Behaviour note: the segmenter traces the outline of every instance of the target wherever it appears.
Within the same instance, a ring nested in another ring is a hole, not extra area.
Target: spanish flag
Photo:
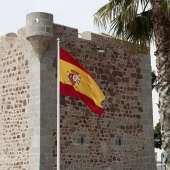
[[[71,56],[63,49],[60,46],[60,90],[61,94],[69,96],[72,96],[81,99],[91,110],[93,112],[100,116],[101,116],[104,110],[101,105],[101,103],[105,98],[105,97],[103,93],[91,76],[87,70]]]

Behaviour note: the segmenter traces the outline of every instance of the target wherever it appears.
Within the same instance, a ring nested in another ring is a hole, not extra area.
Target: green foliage
[[[152,78],[152,83],[151,81],[152,85],[152,91],[154,87],[155,89],[157,82],[157,77],[154,70],[153,72],[152,70],[151,74]]]
[[[144,0],[138,1],[140,0],[110,0],[107,4],[100,8],[94,15],[94,20],[95,24],[99,27],[105,28],[109,27],[110,28],[110,32],[114,37],[127,41],[131,42],[136,45],[142,47],[142,48],[148,46],[153,37],[153,33],[152,12],[152,8],[148,8],[148,6],[152,7],[152,1]],[[138,13],[139,9],[139,5],[142,6],[142,12]]]
[[[155,127],[154,132],[154,144],[155,148],[157,148],[161,149],[162,145],[162,140],[161,131],[161,127],[160,122],[158,122]]]
[[[109,28],[110,32],[109,33],[115,37],[132,43],[138,50],[139,46],[141,50],[143,47],[149,46],[150,42],[154,39],[153,32],[153,19],[152,15],[153,11],[152,12],[153,6],[153,0],[109,0],[108,3],[101,7],[94,15],[94,23],[100,28],[105,28],[103,29]],[[170,0],[162,0],[166,13],[169,14],[170,8]]]

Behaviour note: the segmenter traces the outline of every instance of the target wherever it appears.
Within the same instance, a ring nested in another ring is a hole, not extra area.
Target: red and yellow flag
[[[79,98],[91,109],[91,111],[101,116],[104,110],[101,105],[101,103],[105,98],[104,94],[103,93],[91,76],[87,70],[79,63],[73,58],[63,49],[60,46],[60,90],[61,94],[69,96],[71,96]]]

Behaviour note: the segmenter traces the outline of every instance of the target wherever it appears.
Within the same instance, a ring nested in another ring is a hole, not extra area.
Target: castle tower
[[[29,110],[32,113],[34,120],[30,119],[30,123],[33,128],[34,133],[37,132],[32,136],[32,140],[31,142],[38,152],[37,153],[33,152],[31,158],[35,158],[33,165],[30,165],[32,169],[38,170],[49,169],[53,169],[56,162],[56,157],[55,138],[54,133],[56,133],[56,116],[57,112],[56,109],[56,105],[57,101],[56,100],[57,90],[55,74],[56,72],[52,65],[53,60],[56,56],[57,50],[55,47],[53,37],[54,37],[53,32],[53,15],[48,13],[38,12],[27,14],[26,19],[26,38],[30,43],[32,50],[33,48],[32,55],[33,55],[30,61],[33,64],[30,64],[30,74],[32,78],[30,85],[32,89],[30,96],[32,96],[31,99]],[[34,123],[31,122],[34,121]]]
[[[53,38],[53,15],[48,13],[36,12],[31,13],[27,14],[26,19],[26,36],[27,40],[29,40],[32,45],[33,48],[36,54],[41,58],[44,53],[49,49],[50,43]]]
[[[53,23],[53,15],[41,12],[35,12],[26,15],[26,27],[19,29],[18,34],[9,33],[0,38],[0,145],[0,169],[3,170],[56,170],[56,159],[57,153],[56,148],[57,142],[56,137],[57,129],[57,122],[56,118],[57,110],[57,97],[56,68],[51,65],[56,58],[57,50],[56,46],[58,37],[60,38],[62,47],[80,63],[85,66],[104,93],[106,98],[102,104],[105,110],[101,118],[91,112],[89,108],[79,99],[61,95],[61,104],[60,109],[61,113],[61,170],[150,170],[156,170],[155,162],[153,132],[152,98],[151,89],[151,66],[149,50],[144,53],[133,53],[127,44],[117,40],[115,42],[112,37],[95,34],[87,31],[82,34],[82,38],[78,38],[78,30],[73,28]]]

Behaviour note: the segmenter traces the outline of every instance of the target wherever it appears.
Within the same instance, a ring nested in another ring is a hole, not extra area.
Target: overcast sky
[[[80,34],[84,31],[89,31],[98,33],[98,28],[94,27],[93,18],[93,14],[102,6],[108,2],[108,0],[3,0],[5,1],[1,1],[0,9],[1,23],[0,31],[0,35],[3,35],[9,32],[13,32],[17,33],[18,29],[25,26],[26,24],[26,14],[33,12],[47,12],[53,14],[54,18],[54,23],[56,23],[68,26],[75,28],[78,28]]]

